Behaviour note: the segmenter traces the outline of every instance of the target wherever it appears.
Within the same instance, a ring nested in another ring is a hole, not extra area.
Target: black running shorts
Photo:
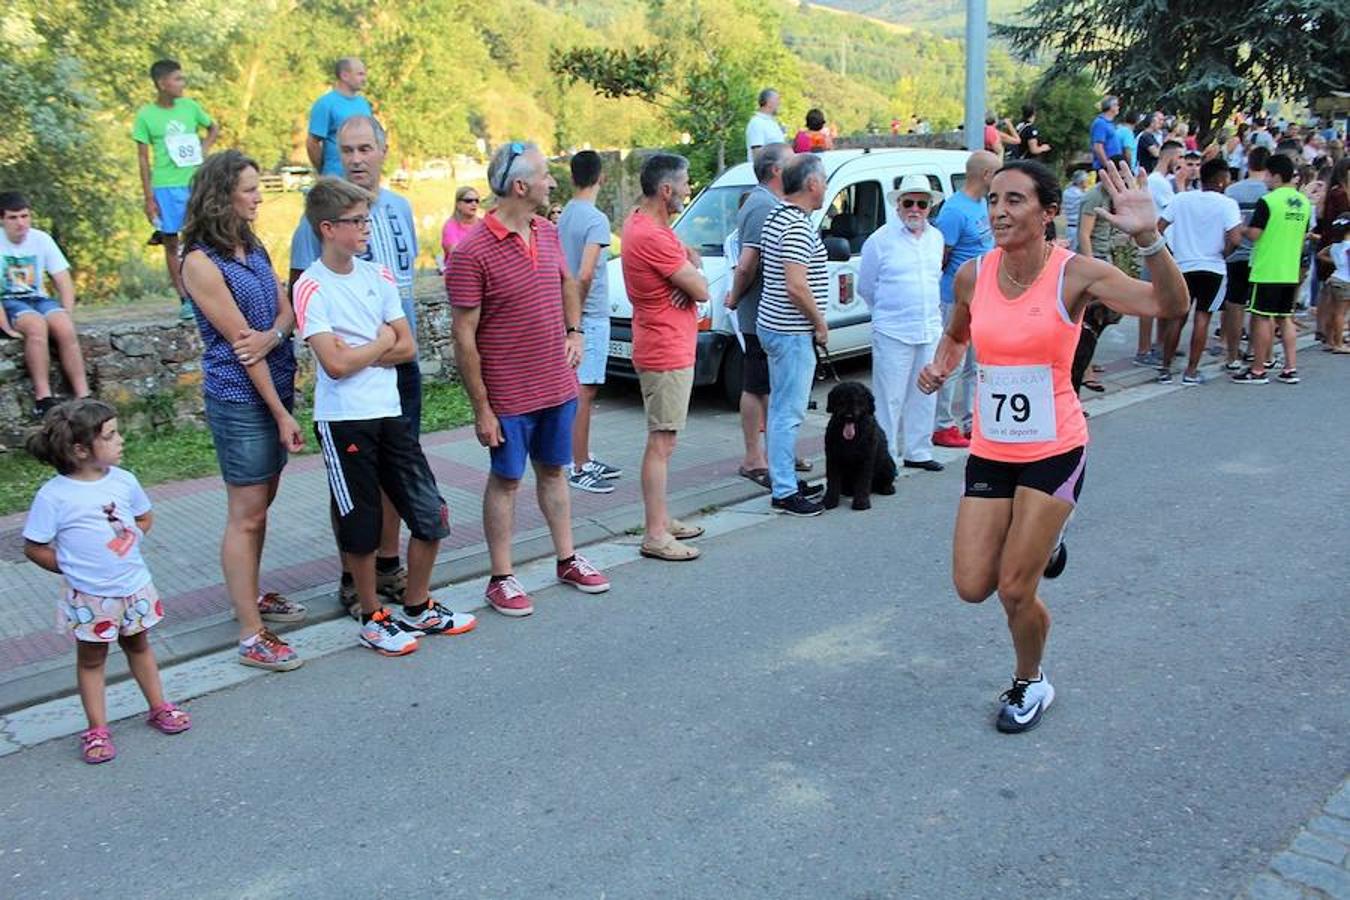
[[[326,466],[339,547],[345,552],[363,554],[374,552],[379,546],[382,522],[381,489],[386,493],[414,538],[426,541],[441,540],[449,535],[448,507],[439,493],[435,478],[408,421],[401,416],[369,420],[318,422],[313,423]]]
[[[974,455],[968,457],[965,472],[965,497],[985,499],[1012,499],[1018,487],[1026,487],[1075,504],[1081,492],[1085,473],[1085,447],[1079,447],[1064,453],[1026,463],[1015,463],[992,460]]]
[[[1223,299],[1222,291],[1224,278],[1222,274],[1206,271],[1191,271],[1183,273],[1183,277],[1197,311],[1207,311],[1211,313],[1218,311],[1222,307]]]
[[[1267,317],[1283,317],[1293,315],[1298,287],[1296,283],[1259,283],[1252,285],[1249,304],[1247,308],[1250,313]]]
[[[1227,262],[1227,282],[1224,302],[1245,307],[1249,303],[1251,295],[1249,278],[1250,272],[1250,260],[1237,260]]]

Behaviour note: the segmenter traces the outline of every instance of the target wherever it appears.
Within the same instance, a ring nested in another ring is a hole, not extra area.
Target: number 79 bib
[[[978,372],[977,400],[979,406],[981,434],[987,439],[1007,443],[1021,443],[1051,441],[1057,438],[1052,369],[1050,365],[1029,365],[1025,366],[980,366]]]

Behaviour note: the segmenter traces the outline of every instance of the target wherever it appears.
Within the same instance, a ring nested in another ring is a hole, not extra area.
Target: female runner
[[[1171,318],[1186,314],[1190,300],[1184,280],[1157,229],[1157,215],[1144,179],[1135,180],[1124,163],[1099,172],[1114,211],[1098,210],[1115,227],[1131,235],[1149,264],[1152,283],[1132,279],[1108,262],[1081,256],[1046,241],[1047,226],[1059,210],[1060,190],[1056,176],[1036,161],[1013,161],[995,173],[987,199],[996,249],[961,266],[955,281],[956,305],[933,362],[922,370],[917,383],[924,392],[936,391],[964,357],[968,344],[974,343],[978,380],[971,451],[954,536],[953,579],[960,598],[978,604],[997,591],[1006,613],[1016,658],[1012,687],[1002,694],[997,730],[1018,733],[1036,726],[1055,694],[1040,666],[1050,626],[1050,614],[1037,592],[1046,569],[1057,575],[1067,554],[1059,540],[1082,487],[1089,431],[1071,380],[1071,368],[1085,309],[1094,299],[1125,315]]]

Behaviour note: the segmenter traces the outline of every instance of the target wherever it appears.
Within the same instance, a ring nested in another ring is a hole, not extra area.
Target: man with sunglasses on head
[[[493,210],[454,250],[444,280],[452,311],[456,367],[474,409],[476,438],[489,449],[491,464],[483,502],[483,520],[491,567],[485,599],[501,615],[524,618],[534,612],[533,602],[513,573],[512,538],[516,498],[528,463],[533,466],[539,508],[548,525],[557,557],[556,580],[590,595],[610,590],[609,580],[575,550],[571,522],[571,497],[566,475],[573,461],[572,431],[578,405],[577,367],[584,357],[583,290],[568,268],[556,227],[535,211],[547,207],[554,182],[543,154],[534,143],[514,142],[498,147],[489,163],[486,180],[497,199]]]
[[[366,190],[375,197],[369,211],[369,236],[360,258],[384,267],[393,275],[400,302],[415,341],[417,329],[413,287],[418,246],[412,210],[407,199],[381,186],[382,169],[387,149],[386,133],[377,119],[366,115],[354,115],[343,121],[335,136],[345,180]],[[391,602],[400,602],[406,585],[406,570],[399,559],[400,519],[388,497],[382,495],[383,527],[376,562],[378,592]],[[420,367],[416,357],[396,366],[402,416],[415,438],[419,438],[422,398]],[[292,292],[299,277],[322,253],[314,228],[302,217],[291,239],[290,282]],[[339,601],[354,616],[359,606],[349,567],[343,562]]]
[[[954,303],[954,284],[957,271],[966,261],[983,255],[995,247],[986,198],[994,174],[1002,163],[997,156],[987,150],[971,153],[966,162],[965,184],[941,205],[934,224],[942,233],[945,245],[940,293],[942,316],[944,327],[951,315]],[[933,443],[939,446],[962,448],[968,447],[972,420],[975,381],[974,356],[970,350],[961,369],[945,381],[938,394]]]

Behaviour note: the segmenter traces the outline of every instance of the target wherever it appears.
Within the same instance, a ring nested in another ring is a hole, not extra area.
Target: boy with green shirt
[[[1271,357],[1275,321],[1279,319],[1286,362],[1277,379],[1286,384],[1296,384],[1300,381],[1296,366],[1296,329],[1292,320],[1299,283],[1302,252],[1312,217],[1312,202],[1292,186],[1295,173],[1294,164],[1286,155],[1274,154],[1267,164],[1266,181],[1270,191],[1258,200],[1244,235],[1252,241],[1250,277],[1251,297],[1247,308],[1252,320],[1251,346],[1253,365],[1231,378],[1237,384],[1265,384],[1269,382],[1266,366]]]
[[[137,144],[139,167],[147,217],[156,231],[150,242],[163,244],[168,274],[181,299],[180,319],[191,321],[194,316],[181,279],[178,234],[182,230],[192,177],[218,136],[219,127],[198,103],[183,96],[186,80],[178,62],[163,58],[151,66],[150,75],[158,93],[154,103],[144,105],[138,112],[132,130],[132,138]],[[200,135],[200,129],[207,129],[204,137]]]

